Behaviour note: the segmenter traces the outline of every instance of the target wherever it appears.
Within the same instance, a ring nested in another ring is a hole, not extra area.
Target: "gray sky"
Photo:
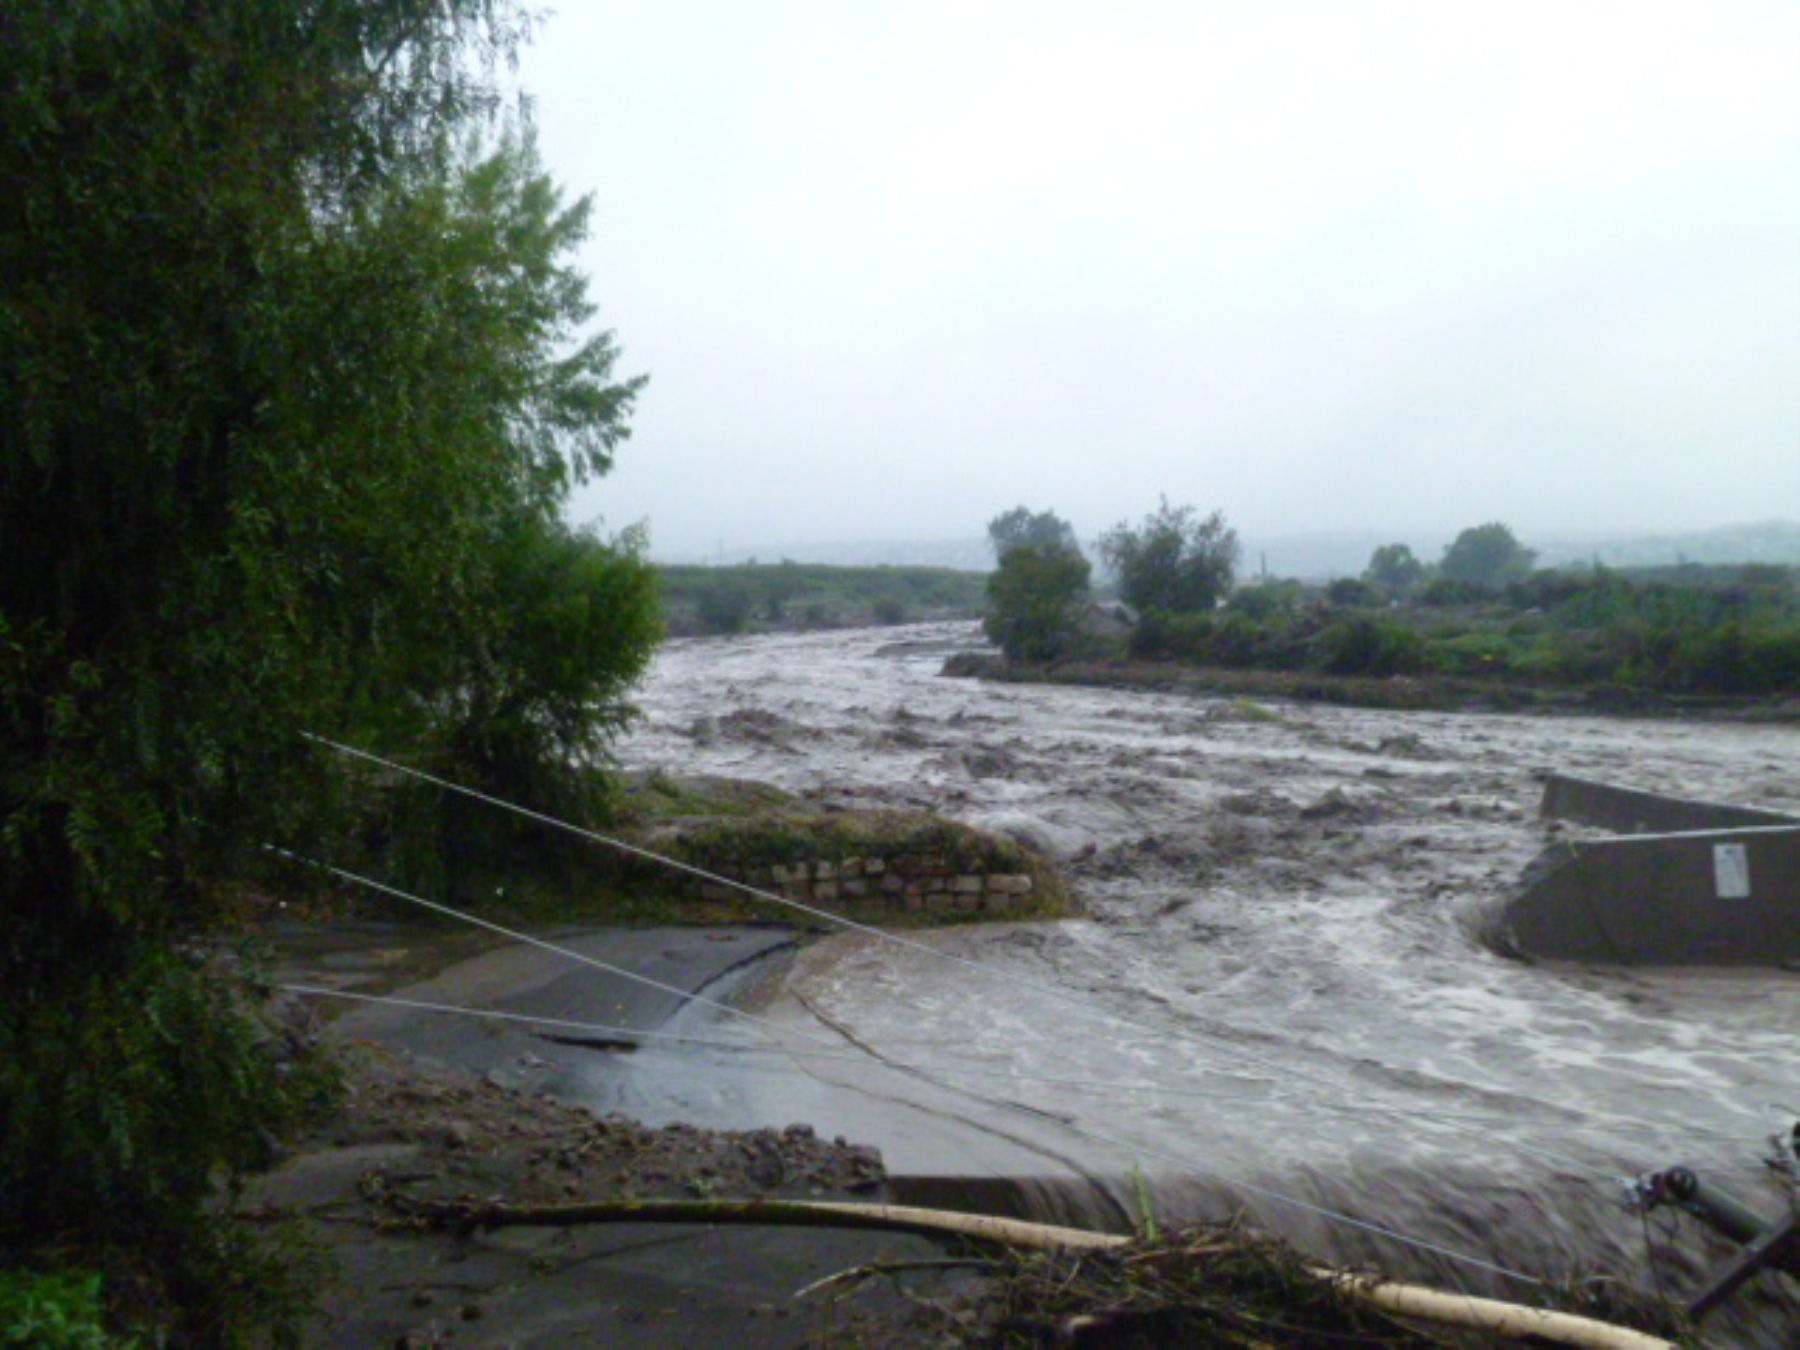
[[[578,495],[572,515],[616,527],[647,517],[658,557],[806,541],[966,537],[1016,503],[1057,509],[1088,535],[1169,498],[1223,511],[1246,534],[1368,527],[1424,531],[1505,518],[1524,536],[1673,528],[1800,515],[1800,3],[1280,0],[953,0],[564,0],[523,60],[545,160],[572,191],[595,194],[594,233],[583,258],[628,372],[652,375],[615,473]]]

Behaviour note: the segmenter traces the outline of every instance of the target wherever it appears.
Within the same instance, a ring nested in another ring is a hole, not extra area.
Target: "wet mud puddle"
[[[1643,1263],[1645,1226],[1621,1206],[1619,1178],[1681,1162],[1758,1189],[1768,1134],[1795,1119],[1800,981],[1793,973],[1553,969],[1506,961],[1476,944],[1464,923],[1470,907],[1506,888],[1559,828],[1536,819],[1540,775],[1551,770],[1690,796],[1791,810],[1800,807],[1800,730],[1676,722],[1392,712],[947,679],[937,674],[948,651],[980,644],[972,625],[675,642],[666,647],[641,699],[646,716],[620,750],[629,767],[760,778],[833,805],[926,807],[1046,849],[1074,878],[1090,917],[1051,925],[959,928],[925,935],[954,961],[854,936],[810,948],[752,1001],[788,1034],[698,1011],[682,1023],[712,1041],[713,1091],[687,1089],[679,1107],[704,1124],[747,1126],[805,1120],[882,1146],[895,1172],[1041,1178],[1026,1208],[1107,1221],[1151,1197],[1165,1217],[1218,1211],[1228,1185],[1269,1224],[1341,1257],[1395,1256],[1385,1239],[1316,1214],[1323,1207],[1515,1268]],[[641,1109],[656,1082],[687,1081],[669,1049],[633,1057],[626,1092]],[[769,1072],[771,1041],[785,1041],[788,1072]],[[1414,1248],[1399,1263],[1440,1264]]]

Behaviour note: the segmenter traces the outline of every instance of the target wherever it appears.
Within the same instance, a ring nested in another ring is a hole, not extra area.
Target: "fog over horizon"
[[[1017,503],[1059,511],[1087,538],[1168,498],[1223,512],[1248,540],[1335,531],[1428,541],[1497,518],[1531,541],[1678,531],[1800,515],[1800,7],[1791,3],[1270,3],[831,3],[610,0],[573,6],[543,22],[520,66],[546,164],[572,194],[594,194],[593,233],[582,259],[627,373],[651,375],[613,473],[577,493],[570,516],[614,529],[646,519],[658,558],[743,554],[814,541],[965,539]]]

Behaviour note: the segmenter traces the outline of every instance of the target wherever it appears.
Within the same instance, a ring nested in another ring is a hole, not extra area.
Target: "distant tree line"
[[[868,624],[892,625],[931,618],[972,616],[980,611],[983,581],[979,574],[938,567],[908,566],[841,566],[784,561],[772,564],[751,563],[728,566],[662,565],[656,568],[665,619],[672,634],[728,635],[774,629],[819,629]]]
[[[1010,511],[988,527],[998,564],[989,584],[986,631],[1013,663],[1042,664],[1074,657],[1126,656],[1218,666],[1349,676],[1445,676],[1571,686],[1601,686],[1675,694],[1766,696],[1800,692],[1800,571],[1770,565],[1669,569],[1629,576],[1603,569],[1535,570],[1535,556],[1503,522],[1488,522],[1461,530],[1435,564],[1424,563],[1402,542],[1376,548],[1363,575],[1319,587],[1276,578],[1236,586],[1237,538],[1221,516],[1163,502],[1138,524],[1122,524],[1102,537],[1099,548],[1131,623],[1123,644],[1096,630],[1088,564],[1070,528],[1051,512]]]

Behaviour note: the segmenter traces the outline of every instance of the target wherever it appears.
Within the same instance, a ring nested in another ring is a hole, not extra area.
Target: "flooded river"
[[[938,674],[946,653],[980,643],[972,625],[670,642],[640,699],[647,715],[619,750],[629,767],[761,778],[831,805],[924,807],[1041,847],[1075,880],[1087,917],[1049,925],[971,927],[924,935],[956,960],[855,936],[811,947],[755,1005],[791,1033],[789,1074],[727,1073],[722,1049],[716,1091],[646,1060],[626,1103],[644,1107],[648,1085],[686,1081],[691,1090],[665,1110],[724,1125],[806,1120],[880,1144],[897,1172],[1038,1178],[1020,1202],[1043,1213],[1115,1220],[1148,1202],[1164,1220],[1244,1206],[1324,1254],[1516,1293],[1510,1279],[1319,1213],[1323,1209],[1516,1272],[1563,1274],[1582,1265],[1659,1271],[1682,1286],[1726,1252],[1690,1223],[1628,1214],[1620,1178],[1682,1162],[1729,1182],[1771,1213],[1782,1196],[1761,1164],[1770,1134],[1800,1117],[1800,976],[1787,972],[1560,969],[1502,960],[1470,937],[1469,909],[1500,893],[1561,828],[1536,818],[1540,775],[1549,770],[1727,802],[1800,810],[1800,729],[1586,718],[1407,713],[947,679]],[[1766,1291],[1740,1303],[1732,1322],[1754,1341],[1795,1310]],[[707,1035],[766,1044],[771,1025],[708,1022]]]

